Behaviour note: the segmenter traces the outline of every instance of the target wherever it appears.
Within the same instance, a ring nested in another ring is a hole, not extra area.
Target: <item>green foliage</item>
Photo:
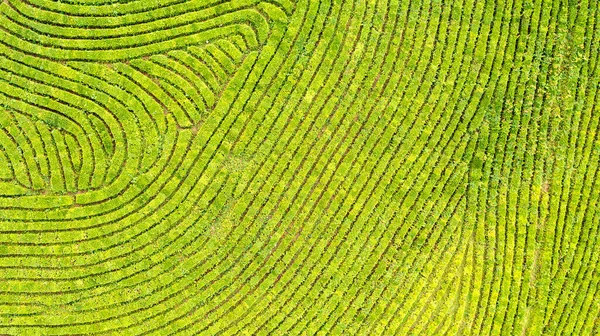
[[[600,206],[599,73],[600,10],[598,1],[352,0],[231,0],[76,0],[5,0],[0,5],[0,335],[118,334],[401,335],[481,334],[502,335],[600,335],[598,282]]]

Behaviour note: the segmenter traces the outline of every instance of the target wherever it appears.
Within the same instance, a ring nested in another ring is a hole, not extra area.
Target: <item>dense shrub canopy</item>
[[[366,335],[600,335],[599,257],[600,201],[599,79],[600,2],[592,0],[55,0],[5,0],[0,3],[0,335],[136,335],[207,334],[309,335],[313,334]]]

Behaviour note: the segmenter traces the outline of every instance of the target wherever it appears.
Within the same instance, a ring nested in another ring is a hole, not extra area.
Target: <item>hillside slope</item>
[[[600,335],[599,259],[600,255],[599,95],[600,2],[590,0],[63,0],[5,0],[0,3],[0,335],[314,335]]]

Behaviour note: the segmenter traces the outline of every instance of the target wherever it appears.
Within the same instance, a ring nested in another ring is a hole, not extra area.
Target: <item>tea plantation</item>
[[[0,335],[600,335],[600,67],[600,2],[596,0],[0,0]]]

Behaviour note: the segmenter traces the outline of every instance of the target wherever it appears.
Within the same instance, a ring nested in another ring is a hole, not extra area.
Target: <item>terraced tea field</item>
[[[2,0],[0,12],[0,335],[447,335],[600,335],[600,205],[600,124],[600,2],[592,0]]]

